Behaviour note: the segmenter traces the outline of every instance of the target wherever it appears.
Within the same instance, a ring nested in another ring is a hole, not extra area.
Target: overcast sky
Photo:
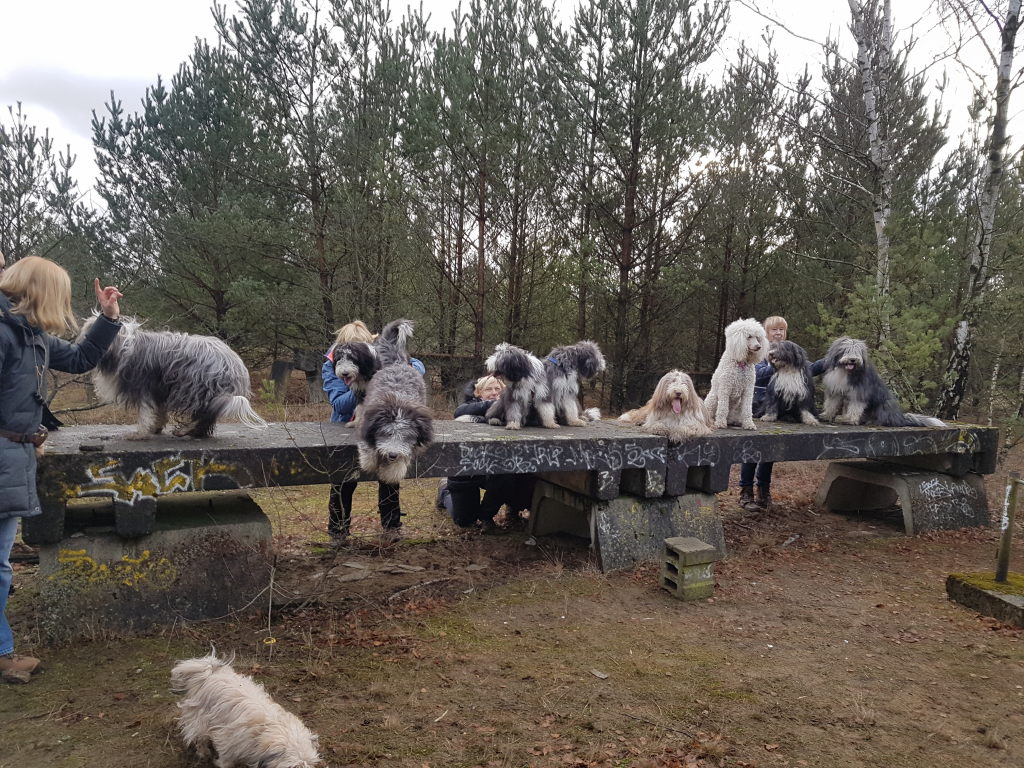
[[[213,39],[212,0],[0,0],[0,18],[6,33],[0,46],[0,104],[4,109],[20,100],[30,125],[49,130],[56,147],[70,146],[77,158],[75,173],[84,192],[90,187],[96,172],[92,155],[90,123],[92,109],[101,114],[112,90],[130,112],[136,110],[147,86],[154,84],[158,73],[168,80],[192,51],[196,37]],[[794,33],[822,42],[830,33],[849,44],[847,0],[759,0],[759,7]],[[784,65],[794,72],[809,62],[816,71],[821,51],[778,29],[774,38]],[[767,22],[734,2],[733,20],[722,48],[731,50],[740,37],[756,44]],[[895,25],[902,30],[922,19],[929,0],[892,0]],[[458,0],[423,0],[424,7],[438,24],[447,22]],[[577,3],[559,1],[569,15]],[[405,5],[398,2],[393,7],[397,16]],[[229,8],[235,8],[235,0],[226,0]]]

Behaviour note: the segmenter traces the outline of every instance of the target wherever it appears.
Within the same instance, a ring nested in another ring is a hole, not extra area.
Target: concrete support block
[[[599,470],[597,471],[550,472],[539,473],[539,477],[550,483],[576,492],[580,494],[599,499],[613,499],[619,495],[619,491],[621,472],[614,470]]]
[[[630,568],[641,562],[661,562],[665,539],[680,536],[692,536],[708,542],[720,552],[725,552],[724,536],[715,495],[694,493],[684,496],[649,499],[623,495],[611,500],[597,500],[541,480],[536,485],[530,531],[534,536],[562,532],[590,538],[592,546],[598,554],[601,570],[610,571]]]
[[[692,537],[673,537],[665,540],[664,562],[661,574],[661,585],[675,597],[688,601],[709,598],[713,593],[714,584],[713,571],[713,563],[721,557],[717,549],[703,541]]]
[[[249,604],[269,584],[271,524],[257,504],[244,492],[226,492],[175,494],[158,499],[153,532],[140,538],[128,539],[120,537],[115,526],[94,526],[58,543],[40,547],[40,590],[37,617],[42,636],[54,643],[85,636],[92,637],[148,630],[177,621],[222,617]]]
[[[914,470],[903,466],[873,461],[839,461],[831,463],[817,493],[817,504],[833,511],[853,511],[882,509],[897,504],[902,508],[905,530],[910,535],[936,530],[957,529],[967,527],[986,527],[991,523],[982,478],[973,474],[956,477],[934,472]]]

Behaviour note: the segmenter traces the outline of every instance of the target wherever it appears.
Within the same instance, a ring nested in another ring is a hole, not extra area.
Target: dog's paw
[[[777,415],[766,414],[761,417],[761,422],[773,422],[777,421]]]
[[[749,430],[756,430],[756,426],[752,420],[750,421],[744,421],[741,426],[742,429]]]
[[[492,426],[503,426],[504,422],[500,419],[496,418],[492,418],[488,420],[488,424]]]
[[[505,428],[509,430],[517,430],[521,428],[520,423],[516,422],[510,422],[505,424]],[[497,423],[500,425],[500,422]]]
[[[723,419],[715,419],[714,425],[716,429],[727,429],[728,425],[727,421]]]
[[[808,412],[802,412],[801,415],[801,423],[808,425],[817,425],[821,422],[812,414]]]
[[[573,419],[575,420],[568,421],[568,426],[581,427],[587,426],[588,422],[586,420],[578,419]]]

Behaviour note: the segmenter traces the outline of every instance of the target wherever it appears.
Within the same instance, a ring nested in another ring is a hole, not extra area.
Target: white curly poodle
[[[762,325],[753,318],[736,320],[725,328],[725,350],[712,377],[710,390],[704,403],[714,420],[715,428],[725,428],[730,425],[752,430],[756,428],[753,421],[752,408],[756,364],[764,359],[768,350],[767,336]]]

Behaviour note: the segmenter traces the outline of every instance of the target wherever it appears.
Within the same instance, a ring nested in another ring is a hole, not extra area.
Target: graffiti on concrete
[[[212,458],[191,459],[173,455],[156,459],[149,466],[137,466],[126,472],[120,459],[110,458],[85,469],[87,481],[71,490],[70,497],[110,496],[113,500],[133,504],[140,500],[178,492],[207,490],[208,478],[215,477],[226,479],[232,487],[249,488],[254,484],[247,470]],[[221,483],[220,488],[226,487]]]
[[[57,572],[49,576],[49,580],[68,580],[83,581],[92,584],[107,584],[134,587],[143,585],[160,588],[168,586],[177,578],[177,570],[166,557],[154,557],[149,550],[143,550],[137,559],[124,555],[121,560],[109,563],[102,563],[87,554],[86,549],[60,549],[57,558],[60,568]]]

